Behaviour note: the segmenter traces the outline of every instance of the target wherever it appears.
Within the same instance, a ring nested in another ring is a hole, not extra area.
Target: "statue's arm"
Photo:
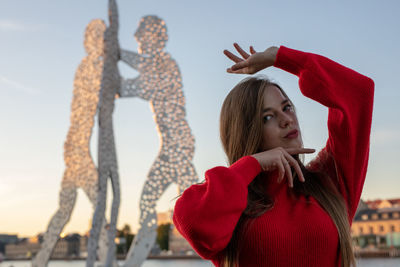
[[[125,78],[121,77],[120,91],[119,93],[120,97],[140,97],[141,93],[140,94],[141,90],[140,89],[142,84],[143,84],[141,80],[140,79],[140,75],[139,77],[132,79],[123,79]]]
[[[153,85],[145,81],[142,76],[139,76],[133,79],[125,79],[121,77],[121,83],[119,95],[121,97],[138,97],[149,101],[153,97],[155,92],[154,87]]]
[[[122,61],[134,69],[138,69],[139,65],[141,61],[141,58],[143,58],[141,55],[135,52],[130,51],[122,49],[120,49],[120,57],[121,61]]]

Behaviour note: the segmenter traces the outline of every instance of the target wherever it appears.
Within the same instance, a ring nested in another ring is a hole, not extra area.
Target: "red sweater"
[[[337,187],[346,201],[350,223],[354,217],[360,198],[367,170],[369,151],[369,141],[372,115],[374,84],[371,79],[322,56],[290,49],[281,45],[274,66],[298,76],[300,89],[303,94],[329,108],[328,119],[329,137],[325,146],[306,167],[311,169],[322,167],[330,176],[335,178]],[[240,242],[239,266],[294,266],[298,267],[325,266],[340,266],[339,238],[337,230],[331,218],[312,196],[309,203],[303,195],[296,199],[290,197],[290,189],[286,183],[276,184],[276,178],[268,177],[267,189],[274,199],[273,209],[254,219]],[[229,167],[216,167],[206,171],[204,183],[190,186],[176,202],[173,219],[175,226],[202,258],[212,260],[215,265],[219,266],[218,258],[223,255],[223,250],[229,242],[239,218],[247,205],[247,186],[260,172],[261,168],[257,160],[250,156],[245,156]]]

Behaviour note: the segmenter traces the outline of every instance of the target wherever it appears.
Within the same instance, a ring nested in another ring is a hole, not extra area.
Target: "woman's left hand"
[[[224,50],[224,54],[229,58],[236,63],[226,70],[228,73],[247,74],[253,74],[259,71],[268,67],[273,66],[276,58],[277,50],[278,52],[278,47],[271,47],[267,49],[263,52],[256,52],[252,46],[250,46],[250,55],[246,52],[236,43],[234,43],[234,46],[239,53],[243,57],[241,58],[226,50]]]

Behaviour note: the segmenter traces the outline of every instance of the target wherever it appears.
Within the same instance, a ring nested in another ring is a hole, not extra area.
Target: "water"
[[[146,260],[142,267],[188,267],[186,266],[195,267],[213,267],[212,263],[208,261],[195,259],[193,260]],[[50,261],[47,267],[85,267],[85,261]],[[31,267],[31,261],[5,261],[7,262],[0,263],[0,267]],[[122,262],[119,262],[121,266]]]
[[[143,267],[188,267],[186,266],[195,267],[210,267],[214,266],[208,261],[200,260],[147,260],[143,265]],[[372,259],[362,259],[358,260],[358,267],[400,267],[400,258],[376,258]],[[47,267],[85,267],[85,262],[83,261],[50,261]],[[30,261],[4,261],[6,262],[0,263],[0,267],[31,267]]]
[[[400,267],[400,258],[375,258],[371,259],[361,259],[357,261],[358,265],[356,266],[361,267]]]

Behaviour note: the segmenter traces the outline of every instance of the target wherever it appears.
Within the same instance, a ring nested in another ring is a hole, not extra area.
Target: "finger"
[[[286,160],[288,161],[290,165],[294,167],[294,169],[298,176],[300,181],[305,182],[305,179],[300,167],[297,161],[290,155],[286,152],[286,154],[284,153]]]
[[[299,178],[299,181],[304,182],[305,182],[305,179],[302,171],[297,161],[295,161],[295,162],[292,166],[294,167],[295,171],[297,174]]]
[[[296,178],[297,179],[300,181],[301,180],[298,178],[297,172],[294,172],[293,175],[293,182]],[[301,181],[301,182],[305,182],[303,181]]]
[[[250,55],[245,52],[237,43],[234,43],[234,46],[238,52],[242,55],[243,58],[247,59]]]
[[[255,54],[256,52],[256,50],[252,47],[254,46],[250,46],[250,52],[251,54]]]
[[[283,181],[285,173],[285,169],[281,160],[278,160],[277,165],[278,170],[279,174],[278,183],[281,183]]]
[[[289,187],[293,187],[293,179],[291,171],[289,162],[286,159],[284,155],[283,154],[281,159],[283,164],[283,165],[285,169],[285,173],[288,180]]]
[[[248,74],[248,73],[245,69],[241,69],[233,71],[231,68],[228,68],[227,71],[228,73],[239,74]]]
[[[234,71],[245,68],[249,66],[249,63],[246,61],[242,61],[240,62],[239,62],[231,66],[232,71]]]
[[[299,154],[314,153],[315,151],[315,149],[307,148],[285,148],[284,150],[288,152],[290,154]]]
[[[235,55],[229,51],[228,50],[224,50],[223,52],[228,58],[237,63],[238,62],[242,61],[244,60],[240,58]]]

